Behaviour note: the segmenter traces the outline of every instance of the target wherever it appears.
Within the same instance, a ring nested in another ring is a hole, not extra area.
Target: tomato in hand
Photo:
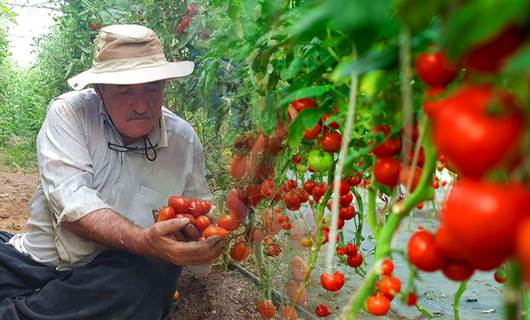
[[[427,52],[419,54],[416,59],[416,70],[421,80],[428,85],[433,87],[438,86],[445,86],[454,79],[458,71],[456,66],[448,60],[446,56],[441,50],[437,52]]]
[[[159,214],[157,222],[168,220],[174,218],[175,218],[175,211],[172,207],[168,206],[161,208]]]
[[[168,205],[174,209],[176,214],[177,213],[188,213],[190,209],[191,203],[192,202],[188,199],[180,196],[171,196],[168,201]]]
[[[336,272],[332,274],[324,273],[323,273],[320,278],[320,282],[323,288],[327,290],[332,292],[340,290],[343,286],[345,282],[345,280],[344,276],[342,272]]]
[[[225,229],[217,226],[213,226],[211,225],[204,230],[203,234],[205,238],[208,238],[212,236],[217,236],[221,239],[226,239],[228,235],[228,231]]]
[[[194,222],[195,227],[201,231],[204,231],[210,224],[210,220],[207,216],[203,215],[200,216],[198,216],[195,220],[195,224]]]

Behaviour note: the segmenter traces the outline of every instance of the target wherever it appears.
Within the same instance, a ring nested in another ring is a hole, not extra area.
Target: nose
[[[139,114],[143,114],[148,112],[149,110],[149,102],[147,98],[143,95],[137,95],[132,104],[132,109],[135,113]]]

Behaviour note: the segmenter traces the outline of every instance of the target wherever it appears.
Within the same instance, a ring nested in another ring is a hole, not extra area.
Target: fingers
[[[167,235],[171,233],[175,233],[185,228],[189,223],[189,219],[187,218],[177,218],[175,219],[170,219],[165,221],[159,222],[153,225],[156,229],[159,234],[163,235]]]
[[[184,229],[184,233],[188,239],[195,241],[200,238],[202,234],[194,225],[190,224],[188,224]]]

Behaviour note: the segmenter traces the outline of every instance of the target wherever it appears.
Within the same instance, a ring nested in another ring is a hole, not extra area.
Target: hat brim
[[[169,79],[188,76],[194,71],[194,62],[190,61],[180,61],[178,62],[168,62],[159,66],[144,68],[129,70],[110,72],[97,73],[90,69],[75,76],[67,80],[67,83],[75,90],[80,90],[90,84],[95,84],[99,83],[104,84],[122,84],[120,85],[145,83],[160,80]]]

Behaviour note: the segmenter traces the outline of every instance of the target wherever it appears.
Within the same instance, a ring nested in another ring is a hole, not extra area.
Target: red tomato
[[[168,201],[168,205],[174,209],[176,213],[185,213],[189,212],[191,204],[191,202],[189,199],[179,196],[174,195],[176,196],[171,196]]]
[[[429,86],[445,86],[454,79],[458,71],[456,66],[450,62],[442,51],[436,52],[428,52],[419,54],[416,59],[416,70],[421,80]]]
[[[340,196],[339,203],[340,201],[340,206],[345,207],[350,205],[353,200],[353,194],[350,192],[349,192],[345,194]]]
[[[514,25],[509,25],[492,37],[478,44],[469,51],[463,58],[463,65],[470,70],[487,73],[493,73],[499,71],[506,60],[510,56],[515,52],[524,39],[524,33],[521,27]]]
[[[231,213],[229,214],[223,215],[219,218],[218,222],[218,226],[226,230],[231,231],[235,230],[238,228],[239,224],[238,218],[235,214]]]
[[[302,186],[305,191],[309,194],[311,194],[313,189],[316,185],[316,182],[313,180],[307,180],[309,181],[305,181]]]
[[[267,179],[262,182],[260,191],[263,197],[268,198],[272,197],[272,195],[274,187],[274,181],[270,179]]]
[[[497,283],[501,283],[501,284],[506,282],[507,280],[507,275],[505,270],[504,270],[499,269],[495,271],[494,275],[494,279]]]
[[[332,313],[328,310],[330,309],[324,304],[319,304],[315,309],[315,314],[319,317],[326,317],[330,315]]]
[[[96,31],[100,29],[101,29],[101,25],[97,23],[93,22],[90,22],[89,24],[89,28],[94,31]]]
[[[294,164],[298,164],[301,163],[301,159],[302,160],[300,156],[295,154],[295,155],[292,156],[291,160]]]
[[[262,230],[261,229],[253,228],[249,231],[248,235],[248,239],[255,245],[260,243],[264,238],[264,234]]]
[[[344,248],[344,250],[345,254],[349,256],[356,255],[358,252],[358,250],[356,246],[352,243],[348,243]]]
[[[380,292],[388,296],[394,296],[399,293],[401,288],[401,284],[400,279],[392,276],[383,276],[376,282],[375,286]]]
[[[339,211],[339,217],[344,220],[348,220],[352,219],[355,215],[356,212],[354,207],[352,206],[346,206],[348,207],[340,208]]]
[[[327,290],[332,292],[340,290],[343,286],[345,282],[345,280],[344,276],[342,272],[336,272],[332,274],[324,273],[323,273],[320,278],[320,282],[323,288]]]
[[[236,214],[241,220],[245,219],[248,212],[248,206],[246,201],[244,192],[242,190],[234,188],[229,191],[227,195],[227,205],[228,209]]]
[[[417,301],[417,297],[415,293],[413,292],[409,292],[407,295],[406,303],[408,306],[412,306],[416,305]]]
[[[358,186],[362,181],[362,173],[360,172],[356,172],[349,176],[348,179],[348,183],[352,186]]]
[[[305,129],[304,138],[304,139],[308,140],[312,140],[316,139],[322,130],[322,127],[320,123],[318,123],[311,129]]]
[[[218,236],[219,236],[220,239],[226,239],[228,235],[228,231],[226,229],[216,226],[209,226],[204,230],[203,234],[205,238],[208,238],[215,235]]]
[[[425,91],[422,104],[422,107],[425,113],[430,117],[432,117],[435,113],[438,106],[435,101],[440,98],[440,94],[441,96],[445,91],[445,87],[430,87]]]
[[[361,253],[357,252],[356,253],[348,256],[347,260],[347,264],[351,267],[356,268],[362,265],[363,259],[363,257]]]
[[[526,218],[525,220],[521,222],[516,232],[516,255],[518,260],[521,264],[525,275],[527,279],[530,274],[530,218]]]
[[[339,192],[340,196],[343,196],[350,192],[350,187],[349,183],[345,180],[341,179],[340,181]],[[333,185],[332,186],[333,188]]]
[[[385,141],[380,144],[373,149],[372,152],[376,157],[391,157],[398,154],[401,150],[401,137],[399,134],[389,139],[387,139],[390,132],[390,127],[387,125],[383,125],[375,128],[373,130],[374,133],[380,132],[384,132]]]
[[[247,186],[246,191],[247,198],[252,206],[256,207],[260,202],[263,198],[261,191],[261,185],[257,184],[255,185],[251,185]]]
[[[305,109],[311,108],[315,108],[317,106],[315,101],[311,98],[299,98],[301,99],[296,99],[291,102],[292,106],[296,109],[296,111],[300,112]]]
[[[197,217],[201,215],[203,215],[203,210],[200,200],[192,200],[191,203],[189,212],[195,217]]]
[[[243,178],[246,175],[248,163],[248,160],[247,156],[237,155],[232,159],[231,164],[230,171],[231,175],[234,179],[239,180]]]
[[[445,261],[435,245],[433,235],[427,231],[419,231],[414,233],[409,240],[407,248],[408,260],[417,268],[423,271],[432,272],[437,270],[443,266]]]
[[[327,188],[327,184],[325,183],[318,183],[313,189],[312,195],[316,202],[317,201],[325,194]]]
[[[530,192],[525,186],[514,183],[492,183],[467,180],[461,180],[456,183],[446,199],[441,211],[441,217],[443,222],[454,237],[456,241],[466,254],[467,260],[476,268],[483,270],[490,270],[499,266],[505,258],[515,252],[516,231],[521,222],[530,215]]]
[[[499,165],[513,165],[514,161],[519,159],[521,154],[521,143],[524,132],[524,119],[519,108],[514,102],[512,97],[505,93],[496,91],[486,86],[468,86],[461,88],[451,96],[433,103],[435,111],[433,117],[433,135],[434,141],[440,152],[444,154],[459,173],[466,177],[479,178],[490,169]]]
[[[161,208],[159,214],[157,222],[168,220],[174,218],[175,218],[175,210],[171,207],[168,206],[166,207]]]
[[[250,250],[244,241],[237,241],[233,246],[230,252],[230,255],[233,260],[240,262],[244,260],[249,256]]]
[[[394,269],[394,265],[391,259],[385,258],[382,263],[381,268],[380,274],[383,275],[391,275]]]
[[[373,315],[380,316],[386,315],[390,309],[391,303],[389,299],[383,294],[377,294],[369,297],[368,298],[366,302],[366,308],[368,312],[369,313]]]
[[[341,142],[342,144],[342,139],[340,133],[336,132],[325,132],[322,138],[322,143],[321,141],[322,148],[324,151],[329,152],[337,152],[340,150]]]
[[[463,251],[459,243],[454,237],[443,223],[442,223],[437,231],[435,235],[435,244],[438,249],[442,255],[446,260],[465,260],[466,255]]]
[[[409,192],[410,192],[414,191],[421,177],[422,169],[418,167],[414,167],[406,165],[400,169],[399,177],[399,181],[402,185],[407,186],[409,179],[409,178],[412,174],[411,185]]]
[[[282,198],[287,209],[294,211],[300,209],[301,205],[301,200],[299,196],[296,192],[292,191],[282,194]]]
[[[262,319],[266,320],[275,318],[275,308],[271,300],[260,300],[258,303],[258,310]]]
[[[397,185],[399,177],[400,171],[400,164],[399,160],[394,159],[384,157],[386,158],[378,158],[375,163],[374,168],[374,176],[377,181],[382,184],[391,188]]]
[[[462,261],[448,261],[442,269],[443,274],[449,279],[455,281],[459,281],[457,282],[468,280],[472,276],[474,272],[474,268],[466,262]]]
[[[187,16],[182,17],[182,18],[176,30],[176,33],[180,35],[180,34],[184,33],[186,29],[189,25],[191,21],[191,17],[186,15]]]
[[[210,220],[207,216],[203,215],[196,217],[194,225],[200,230],[203,231],[210,225]]]
[[[194,216],[190,214],[186,213],[177,213],[175,216],[175,218],[185,218],[189,219],[189,223],[194,225],[196,221]]]
[[[197,5],[193,4],[191,5],[186,9],[186,13],[189,15],[195,15],[197,12],[196,6]]]
[[[335,129],[335,130],[339,128],[341,126],[338,123],[333,121],[328,124],[328,127]],[[330,115],[328,114],[324,114],[324,117],[323,115],[322,119],[324,123],[329,119]]]

